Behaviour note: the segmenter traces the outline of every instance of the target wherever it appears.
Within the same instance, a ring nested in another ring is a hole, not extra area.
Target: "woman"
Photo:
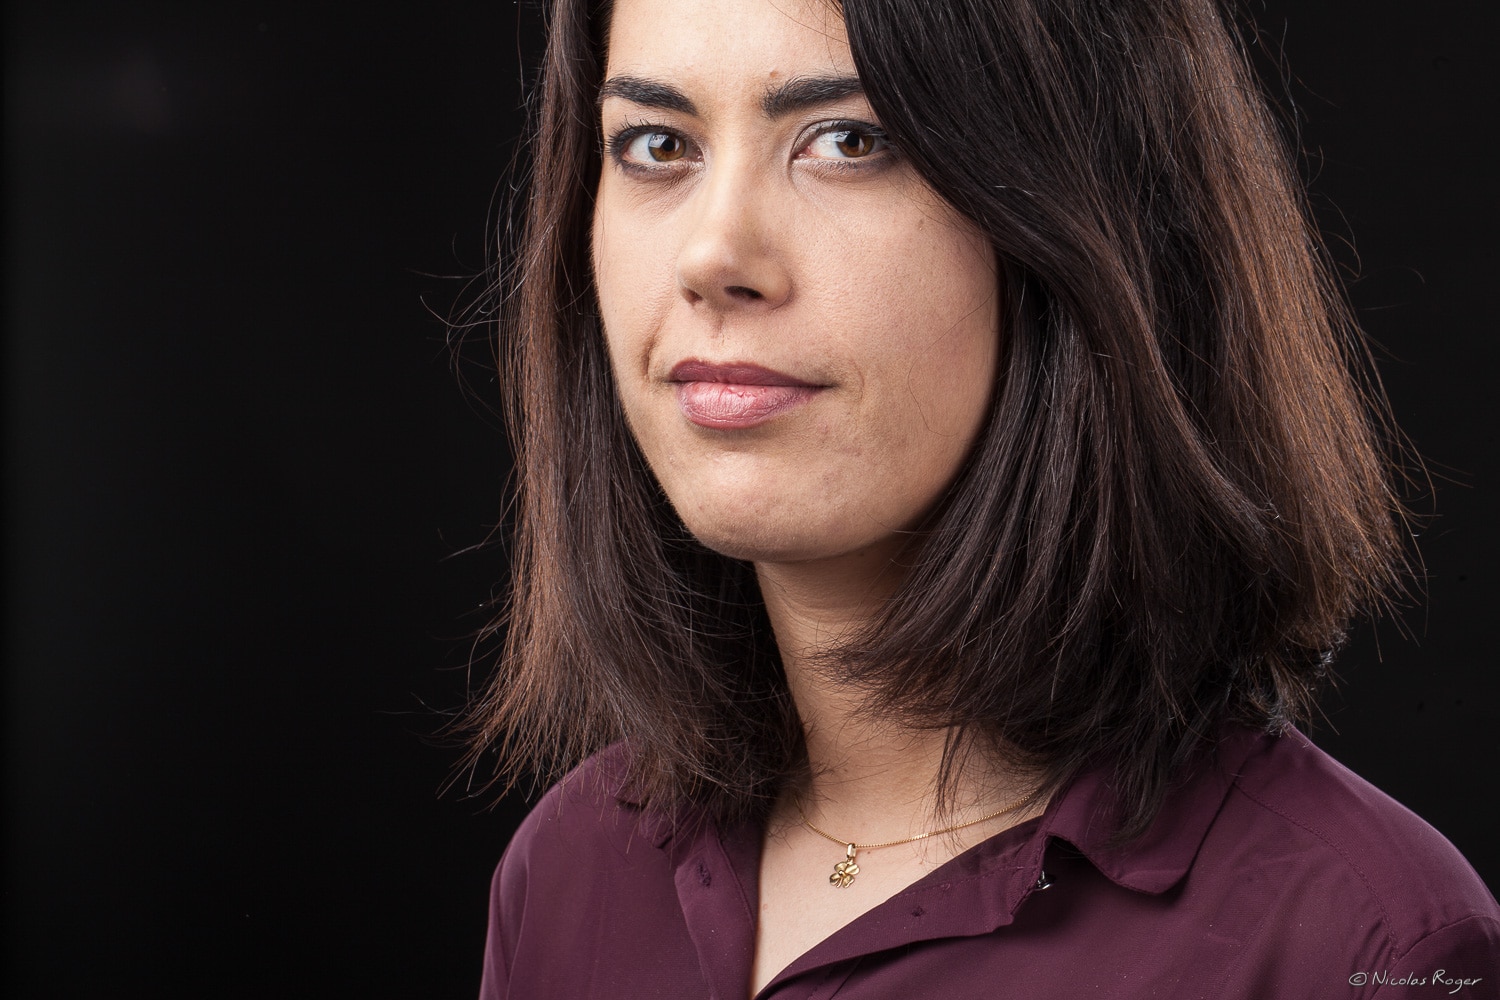
[[[1402,557],[1399,503],[1392,497],[1358,341],[1331,285],[1265,107],[1211,0],[707,0],[560,0],[552,8],[527,221],[507,286],[519,482],[516,573],[503,671],[475,711],[479,751],[496,750],[503,774],[582,764],[537,805],[496,872],[484,996],[1381,996],[1435,987],[1494,997],[1500,908],[1452,847],[1422,822],[1317,751],[1295,730],[1349,621],[1397,583]]]

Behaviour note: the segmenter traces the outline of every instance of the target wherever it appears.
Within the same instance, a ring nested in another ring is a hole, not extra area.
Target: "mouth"
[[[806,403],[825,387],[804,381],[781,372],[748,363],[715,364],[689,358],[677,364],[671,371],[668,381],[673,384],[679,407],[687,420],[701,427],[717,430],[735,430],[756,427]]]

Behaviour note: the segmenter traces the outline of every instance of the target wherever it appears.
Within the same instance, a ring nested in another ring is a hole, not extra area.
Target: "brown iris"
[[[832,134],[832,138],[840,153],[847,157],[853,158],[864,157],[874,151],[876,140],[871,134],[850,130]]]
[[[650,136],[647,143],[650,157],[656,162],[670,162],[681,158],[685,151],[685,144],[681,139],[668,133],[657,133]]]

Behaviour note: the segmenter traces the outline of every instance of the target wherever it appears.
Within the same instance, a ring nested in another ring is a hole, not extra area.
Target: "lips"
[[[690,358],[677,364],[670,373],[679,406],[686,419],[699,426],[719,430],[746,429],[760,425],[807,402],[823,388],[783,373],[748,363],[714,364]]]

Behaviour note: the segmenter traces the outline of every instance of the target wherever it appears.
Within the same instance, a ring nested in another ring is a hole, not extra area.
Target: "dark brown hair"
[[[1274,730],[1304,715],[1350,620],[1396,584],[1405,549],[1382,440],[1390,431],[1364,348],[1325,261],[1285,148],[1241,50],[1214,0],[845,0],[842,7],[855,63],[882,128],[932,187],[990,237],[1002,268],[1004,358],[988,425],[966,467],[928,520],[901,589],[874,622],[824,666],[870,694],[871,708],[921,727],[958,727],[950,750],[1002,753],[1053,790],[1087,765],[1112,767],[1127,836],[1149,823],[1171,778],[1227,719]],[[540,86],[525,223],[499,286],[505,317],[500,331],[518,471],[513,596],[499,623],[506,645],[492,686],[471,706],[475,764],[489,756],[507,782],[537,766],[552,774],[611,742],[625,739],[641,796],[662,808],[691,802],[724,817],[758,810],[802,761],[801,734],[750,566],[710,552],[686,533],[629,435],[611,379],[592,288],[589,227],[600,166],[596,98],[603,68],[607,4],[556,0]]]

